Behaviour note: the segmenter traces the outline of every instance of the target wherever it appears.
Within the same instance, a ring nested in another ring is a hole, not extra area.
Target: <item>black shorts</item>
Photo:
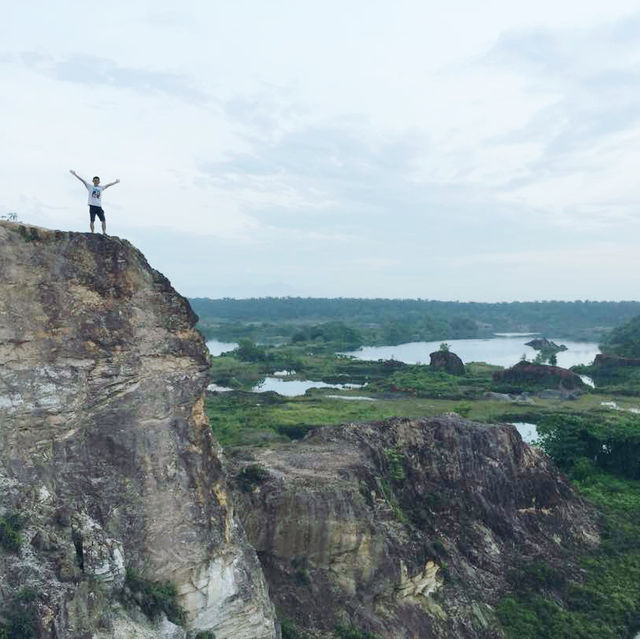
[[[92,205],[89,205],[90,220],[94,223],[95,220],[96,215],[102,223],[105,221],[105,217],[103,209],[100,207]]]

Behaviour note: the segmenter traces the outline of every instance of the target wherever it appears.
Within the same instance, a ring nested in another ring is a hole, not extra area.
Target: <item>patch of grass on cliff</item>
[[[185,612],[177,601],[177,590],[174,584],[168,582],[152,581],[143,577],[135,570],[127,567],[125,584],[132,593],[135,600],[150,619],[156,618],[163,611],[171,622],[181,625],[185,622]]]

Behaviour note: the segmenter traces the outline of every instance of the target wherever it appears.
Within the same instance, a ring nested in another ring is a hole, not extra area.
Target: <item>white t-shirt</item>
[[[100,185],[96,186],[92,184],[85,184],[88,191],[88,204],[93,206],[102,207],[101,200],[102,191],[104,190],[104,187]]]

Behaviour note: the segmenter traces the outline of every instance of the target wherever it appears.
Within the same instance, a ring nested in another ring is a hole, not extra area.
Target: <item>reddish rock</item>
[[[435,369],[442,370],[450,374],[457,375],[465,375],[465,370],[464,365],[461,359],[456,354],[449,351],[439,350],[430,354],[430,366]]]
[[[498,371],[493,374],[493,379],[497,382],[501,382],[516,385],[533,385],[537,387],[556,388],[563,390],[573,390],[587,388],[582,380],[578,375],[567,369],[555,366],[541,365],[523,361],[510,368],[503,371]]]

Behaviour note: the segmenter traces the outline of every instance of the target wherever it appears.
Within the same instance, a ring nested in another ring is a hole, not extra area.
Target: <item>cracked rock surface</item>
[[[21,522],[17,548],[0,553],[0,624],[5,613],[1,608],[29,587],[39,635],[61,637],[118,636],[179,636],[207,629],[218,637],[257,639],[278,636],[275,614],[257,558],[235,516],[219,448],[213,439],[202,405],[209,357],[202,336],[193,328],[197,319],[187,303],[129,242],[113,237],[54,231],[0,221],[0,519]],[[187,617],[184,631],[165,619],[150,619],[120,600],[127,568],[152,581],[172,581]]]
[[[507,572],[524,560],[539,559],[568,571],[573,550],[598,544],[598,531],[593,511],[579,499],[546,455],[523,442],[514,426],[478,424],[452,414],[436,418],[398,419],[314,429],[301,441],[261,448],[237,448],[232,455],[236,503],[250,540],[256,548],[266,574],[272,597],[284,616],[319,637],[330,636],[336,623],[352,625],[387,639],[502,637],[494,607],[509,588]]]

